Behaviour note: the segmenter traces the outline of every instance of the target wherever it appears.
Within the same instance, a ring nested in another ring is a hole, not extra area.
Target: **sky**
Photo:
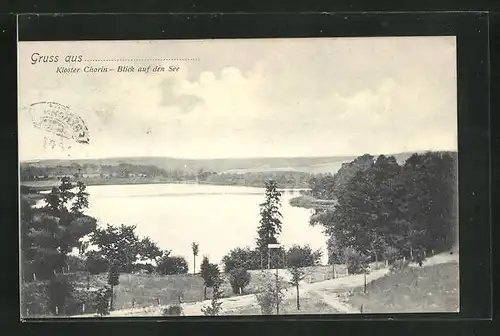
[[[454,37],[371,37],[365,38],[256,39],[216,40],[32,42],[19,42],[19,154],[21,160],[50,159],[75,159],[136,156],[160,156],[203,159],[214,158],[326,156],[347,156],[427,150],[457,150],[456,42]],[[33,126],[30,104],[42,101],[53,101],[67,106],[85,122],[90,134],[89,144],[81,144],[65,139],[64,148],[45,146],[44,136],[55,136]],[[160,64],[166,68],[171,65],[180,67],[178,72],[135,73],[55,73],[58,66],[82,68],[86,66],[115,68],[121,65],[144,66]],[[42,62],[31,64],[32,54],[59,56],[58,63]],[[81,63],[64,63],[64,57],[82,55]],[[159,61],[160,58],[189,58],[181,61]]]

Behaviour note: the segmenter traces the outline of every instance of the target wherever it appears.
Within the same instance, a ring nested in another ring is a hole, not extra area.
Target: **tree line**
[[[23,308],[34,313],[70,314],[79,312],[75,307],[87,301],[99,305],[99,298],[108,300],[112,298],[113,287],[117,284],[119,274],[139,271],[154,272],[161,274],[184,274],[188,272],[188,264],[184,257],[171,255],[171,250],[161,250],[157,244],[148,237],[139,238],[136,232],[136,227],[127,225],[98,227],[96,219],[83,213],[88,206],[88,193],[83,182],[72,183],[68,177],[63,177],[59,186],[53,188],[45,197],[41,207],[36,207],[29,199],[22,197],[20,211],[21,257],[21,273],[23,285]],[[96,292],[85,290],[76,291],[76,282],[71,280],[69,275],[82,271],[90,274],[110,273],[109,287]]]
[[[376,158],[367,154],[348,164],[357,168],[350,171],[351,176],[346,178],[345,170],[332,178],[328,177],[330,184],[325,184],[326,188],[334,190],[329,197],[335,197],[338,203],[333,207],[315,209],[310,221],[312,225],[318,224],[324,226],[328,245],[330,263],[352,260],[377,261],[386,260],[391,263],[399,259],[414,260],[420,263],[427,256],[452,249],[457,243],[458,218],[457,207],[457,155],[452,152],[429,152],[422,154],[414,154],[401,165],[391,156],[380,156]],[[357,266],[351,265],[351,272],[358,272],[363,268],[358,261]],[[334,183],[342,179],[340,186]],[[317,192],[322,192],[320,187]]]
[[[71,165],[51,167],[42,167],[26,164],[21,164],[20,175],[21,181],[52,180],[61,178],[63,176],[68,176],[72,181],[76,181],[84,179],[94,183],[102,183],[112,179],[138,178],[136,177],[161,179],[174,182],[195,181],[203,183],[222,185],[232,185],[258,187],[265,187],[265,182],[270,179],[275,180],[280,188],[307,188],[311,174],[303,172],[275,171],[273,172],[255,172],[235,173],[208,171],[201,169],[196,170],[184,169],[164,169],[151,165],[138,165],[125,163],[121,163],[117,165],[102,165],[88,164],[80,165],[75,163]]]

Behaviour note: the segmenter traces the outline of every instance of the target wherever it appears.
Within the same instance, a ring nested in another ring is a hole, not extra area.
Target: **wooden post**
[[[37,274],[33,273],[33,280],[36,281],[36,275]]]
[[[276,303],[276,311],[278,316],[279,314],[279,304],[278,300],[279,296],[278,288],[279,284],[278,283],[279,279],[278,272],[278,268],[276,268],[276,294],[277,298]]]
[[[242,287],[239,287],[239,294],[242,295]]]
[[[85,303],[83,303],[82,306],[82,314],[86,313],[85,312]]]
[[[59,310],[57,305],[55,308],[56,315],[60,314],[59,313]]]
[[[364,294],[366,294],[367,285],[366,280],[366,269],[364,272]]]
[[[363,313],[363,305],[361,305],[360,309],[360,313]]]
[[[268,269],[270,269],[270,248],[268,248]]]
[[[132,308],[136,307],[135,306],[135,298],[133,298],[132,301]]]

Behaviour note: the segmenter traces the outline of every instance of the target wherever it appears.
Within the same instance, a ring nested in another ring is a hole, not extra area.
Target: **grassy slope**
[[[300,298],[300,310],[297,310],[295,297],[286,299],[283,301],[280,307],[280,315],[283,314],[335,314],[339,312],[316,297],[306,296],[302,294]],[[234,310],[223,310],[223,315],[261,315],[261,311],[260,307],[254,305]],[[293,293],[295,296],[295,289],[292,288],[287,290],[294,292]]]
[[[444,264],[405,269],[401,273],[395,274],[390,274],[374,281],[367,286],[367,295],[363,294],[362,288],[357,288],[354,295],[347,300],[353,307],[359,307],[363,306],[364,313],[388,313],[435,312],[456,312],[459,308],[459,267],[458,263],[447,263]]]

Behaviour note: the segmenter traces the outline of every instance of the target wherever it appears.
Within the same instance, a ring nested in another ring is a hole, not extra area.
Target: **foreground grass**
[[[389,274],[367,285],[367,294],[363,294],[363,288],[355,288],[354,295],[347,299],[347,303],[357,308],[363,306],[363,313],[405,313],[428,312],[459,312],[459,267],[458,263],[447,263],[443,264],[423,267],[409,268],[395,274]]]
[[[120,274],[119,285],[115,287],[114,291],[115,295],[114,304],[114,310],[146,307],[159,305],[176,305],[180,303],[196,302],[204,300],[204,281],[202,277],[197,274],[169,275],[141,274]],[[87,276],[85,273],[75,273],[67,276],[80,288],[84,288],[88,287],[95,289],[105,286],[107,282],[107,274],[103,274]],[[252,294],[260,292],[267,281],[274,281],[274,273],[269,272],[251,271],[251,277],[249,285],[243,290],[242,294]],[[221,289],[223,292],[223,297],[231,297],[238,296],[238,294],[234,294],[227,277],[223,276],[225,280]],[[207,297],[209,300],[212,296],[212,288],[207,288]],[[290,286],[285,280],[282,284],[286,287]]]
[[[300,308],[298,311],[296,304],[296,297],[286,299],[281,303],[279,314],[282,315],[315,314],[336,314],[339,312],[324,302],[316,296],[302,295],[300,299]],[[223,307],[222,315],[262,315],[260,306],[256,305],[251,305],[242,308],[230,310]],[[290,290],[295,294],[294,289],[287,289]],[[273,315],[277,313],[274,310]]]

